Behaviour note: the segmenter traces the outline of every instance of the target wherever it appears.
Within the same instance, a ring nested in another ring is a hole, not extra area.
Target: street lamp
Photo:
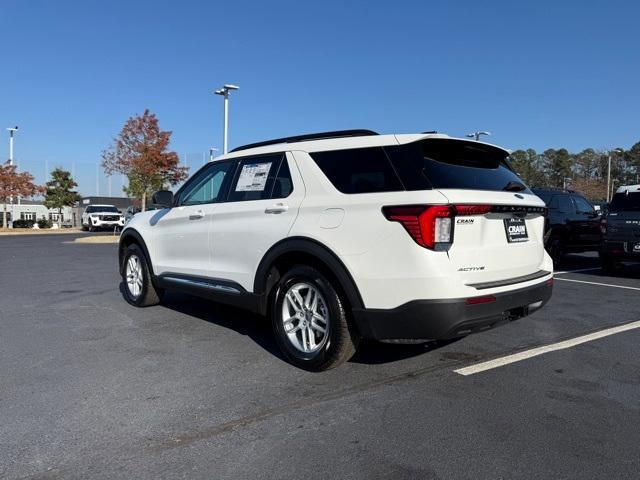
[[[224,116],[223,139],[223,154],[226,154],[228,149],[228,108],[229,92],[233,90],[238,90],[240,87],[232,84],[226,84],[221,88],[214,91],[214,94],[224,96]]]
[[[491,133],[486,131],[477,131],[475,132],[474,132],[466,134],[466,137],[475,139],[475,141],[479,141],[481,135],[487,135],[487,136],[491,135]]]
[[[218,150],[218,148],[214,147],[210,147],[209,152],[209,161],[213,161],[213,160],[215,156],[215,152],[219,151]]]
[[[9,164],[13,166],[13,153],[14,137],[14,133],[18,130],[19,126],[14,126],[16,127],[10,127],[6,129],[9,133]]]
[[[609,203],[611,198],[611,169],[612,157],[612,153],[624,153],[624,151],[620,148],[615,148],[617,149],[610,150],[608,154],[608,160],[607,183],[607,203]]]
[[[18,126],[10,127],[6,129],[9,133],[9,165],[13,165],[14,138],[14,133],[18,130]],[[8,227],[12,228],[14,219],[13,199],[10,195],[9,200],[11,207],[11,221]]]

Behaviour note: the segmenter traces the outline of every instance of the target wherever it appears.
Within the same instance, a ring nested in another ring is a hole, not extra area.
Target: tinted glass
[[[593,213],[594,211],[593,207],[589,203],[587,200],[582,197],[578,196],[573,196],[573,199],[575,203],[578,212],[583,213]]]
[[[290,195],[293,189],[292,181],[290,172],[287,160],[284,157],[278,171],[274,184],[273,188],[273,192],[271,198],[284,198]]]
[[[272,191],[276,175],[283,155],[280,154],[245,158],[240,162],[233,185],[229,192],[228,201],[248,201],[266,199],[270,198]]]
[[[118,209],[116,207],[110,206],[90,206],[86,208],[86,213],[100,213],[104,212],[109,213],[119,213]]]
[[[550,206],[550,202],[552,197],[552,195],[550,192],[546,192],[533,189],[533,193],[543,200],[547,206]]]
[[[198,172],[180,194],[179,205],[195,205],[219,202],[223,193],[224,181],[232,171],[232,167],[236,164],[233,162],[222,162],[218,163],[213,163]]]
[[[325,175],[340,192],[350,194],[379,192],[398,191],[404,190],[403,186],[391,165],[383,149],[379,147],[365,148],[311,153],[311,156]]]
[[[613,198],[610,205],[609,210],[611,212],[634,211],[640,211],[640,192],[623,192],[614,194]]]
[[[432,188],[443,189],[447,188],[522,192],[531,193],[522,180],[509,167],[506,160],[507,153],[499,148],[472,142],[443,139],[429,139],[405,145],[385,148],[405,187],[409,190],[420,190]]]
[[[569,195],[560,195],[554,198],[558,198],[558,210],[563,213],[571,213],[575,212],[575,208],[571,199]]]

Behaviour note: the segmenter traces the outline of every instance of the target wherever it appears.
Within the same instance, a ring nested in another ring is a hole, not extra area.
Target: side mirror
[[[156,205],[163,208],[173,208],[174,198],[172,191],[161,190],[152,195],[152,204]]]

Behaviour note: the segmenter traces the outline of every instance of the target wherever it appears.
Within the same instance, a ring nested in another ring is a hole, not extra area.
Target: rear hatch
[[[634,250],[635,243],[640,243],[640,187],[635,186],[633,187],[622,187],[614,196],[610,205],[608,214],[604,221],[606,222],[606,230],[605,239],[608,241],[628,243],[627,251],[640,251],[640,249]]]
[[[536,277],[544,258],[544,246],[543,242],[545,206],[544,202],[534,195],[508,164],[508,152],[500,148],[478,142],[438,138],[433,138],[389,149],[390,158],[407,189],[415,190],[429,188],[437,190],[446,197],[449,203],[456,206],[456,215],[453,219],[453,239],[446,253],[464,283],[470,285],[505,281],[522,277]],[[477,209],[466,207],[472,205],[482,207]]]

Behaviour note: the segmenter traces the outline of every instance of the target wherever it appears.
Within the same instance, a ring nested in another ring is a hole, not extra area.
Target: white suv
[[[552,261],[543,248],[545,204],[523,184],[507,163],[508,152],[496,146],[434,134],[380,135],[364,129],[285,138],[238,148],[200,168],[175,194],[165,191],[154,194],[154,202],[162,208],[134,216],[121,234],[119,258],[126,299],[135,306],[157,305],[165,289],[176,289],[241,307],[270,317],[279,346],[293,364],[311,370],[322,370],[338,365],[353,356],[361,337],[392,342],[455,338],[525,316],[544,305],[552,294]]]
[[[82,215],[82,229],[92,231],[99,229],[106,228],[123,228],[125,223],[124,217],[114,205],[88,205]]]

